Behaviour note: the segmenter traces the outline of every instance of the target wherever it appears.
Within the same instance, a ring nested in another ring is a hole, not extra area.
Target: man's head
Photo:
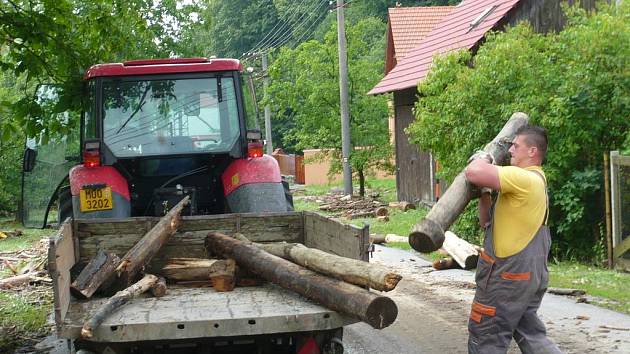
[[[546,155],[548,141],[546,131],[541,127],[533,125],[525,125],[518,129],[509,151],[511,155],[511,165],[521,167],[526,167],[530,166],[541,165]]]

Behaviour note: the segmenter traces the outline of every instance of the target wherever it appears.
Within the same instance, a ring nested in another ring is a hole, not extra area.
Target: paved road
[[[474,273],[462,270],[433,271],[429,262],[420,257],[417,253],[377,246],[371,262],[382,263],[395,268],[403,275],[403,279],[394,291],[388,293],[396,302],[399,308],[399,316],[394,324],[384,330],[374,330],[368,324],[360,323],[347,327],[344,332],[344,341],[346,352],[351,354],[374,353],[418,354],[423,353],[466,353],[468,315],[474,292]],[[546,294],[539,313],[546,324],[549,335],[558,345],[564,353],[630,353],[630,316],[583,303],[576,303],[575,298]],[[508,353],[521,353],[514,344]]]

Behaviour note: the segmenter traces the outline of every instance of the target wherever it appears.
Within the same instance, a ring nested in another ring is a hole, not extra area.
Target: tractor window
[[[96,138],[96,118],[94,112],[95,104],[94,100],[95,86],[94,81],[89,81],[86,88],[88,92],[85,96],[86,98],[83,103],[84,107],[84,116],[83,133],[84,139],[92,139]]]
[[[219,78],[204,78],[128,81],[114,78],[103,82],[103,129],[104,141],[116,157],[158,156],[177,154],[228,152],[236,142],[240,133],[238,113],[234,81],[231,77]]]

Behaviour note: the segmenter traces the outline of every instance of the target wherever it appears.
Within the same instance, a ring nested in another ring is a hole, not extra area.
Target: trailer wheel
[[[73,217],[73,212],[72,197],[70,187],[62,187],[58,193],[58,214],[57,220],[59,225],[65,221],[68,217]]]

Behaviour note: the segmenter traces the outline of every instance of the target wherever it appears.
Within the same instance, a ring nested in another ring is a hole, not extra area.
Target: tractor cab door
[[[57,208],[51,206],[58,200],[58,195],[67,184],[67,178],[70,168],[79,162],[79,129],[71,129],[70,134],[49,136],[44,132],[35,137],[27,140],[23,157],[22,190],[20,208],[20,216],[24,226],[41,228],[45,227],[51,210],[56,215]],[[38,87],[36,99],[41,108],[41,121],[55,120],[63,126],[69,126],[72,121],[79,122],[79,114],[66,111],[60,111],[58,87],[53,85],[42,85]]]

